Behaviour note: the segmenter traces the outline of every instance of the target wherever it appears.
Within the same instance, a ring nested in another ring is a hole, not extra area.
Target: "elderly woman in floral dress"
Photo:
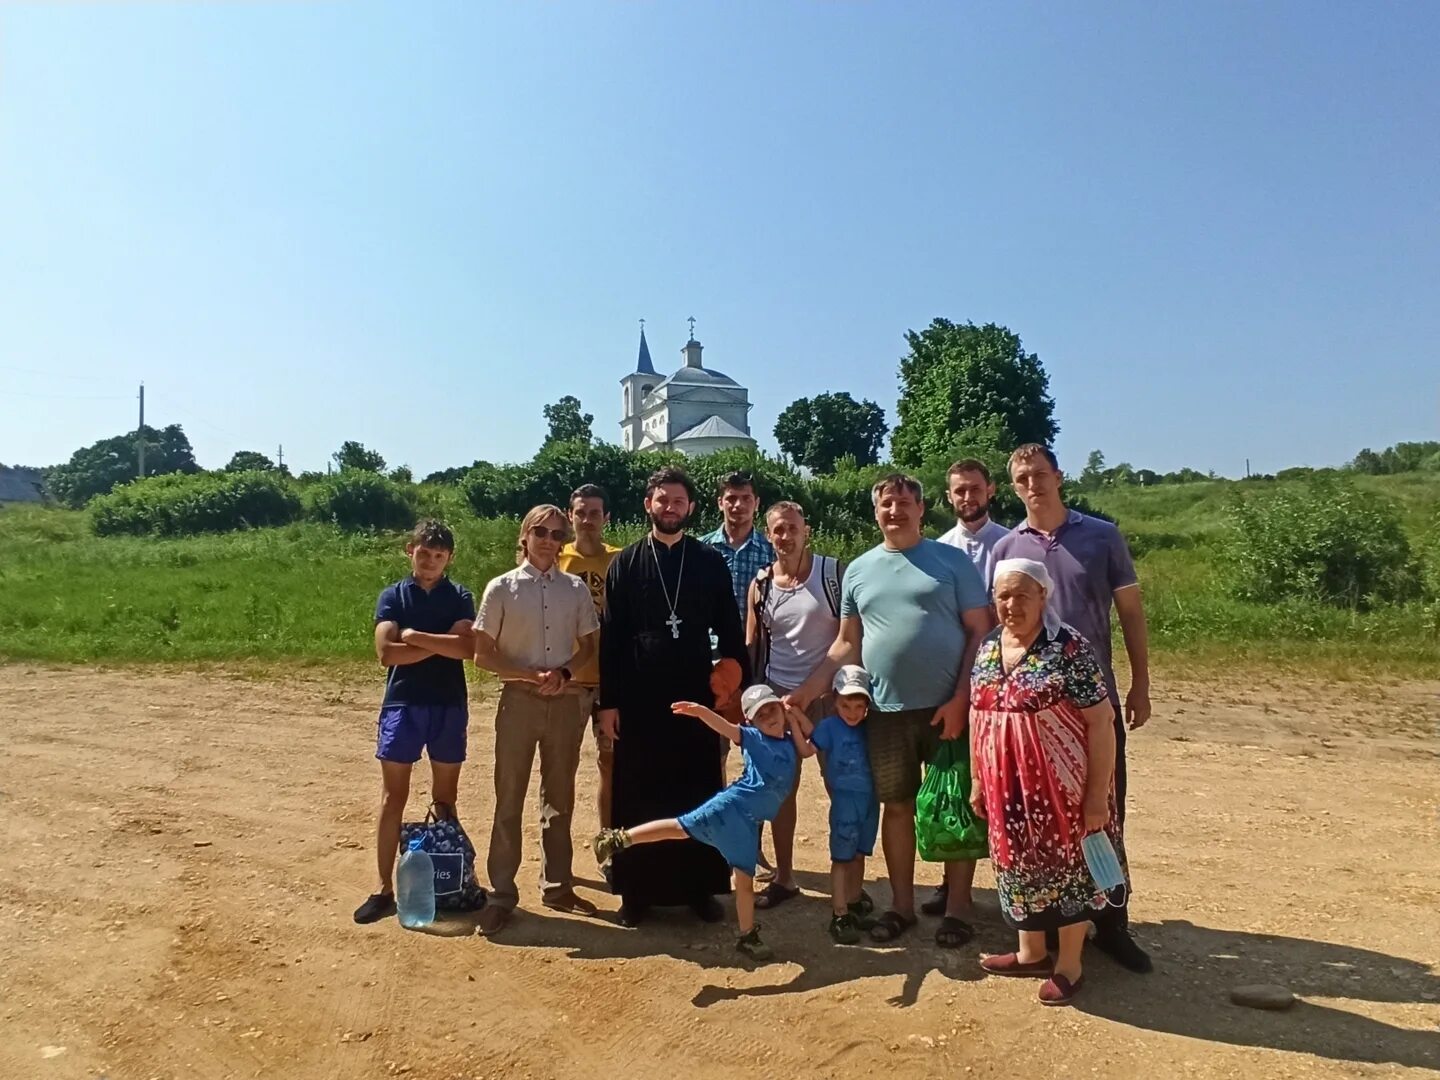
[[[1067,1005],[1082,986],[1082,951],[1090,915],[1112,901],[1092,880],[1080,843],[1086,834],[1104,830],[1124,868],[1124,848],[1112,790],[1115,759],[1114,711],[1099,664],[1087,640],[1060,622],[1047,603],[1052,583],[1042,562],[1013,558],[995,566],[993,596],[1001,626],[982,643],[973,670],[971,697],[972,750],[975,773],[972,805],[988,822],[989,844],[1003,919],[1020,932],[1017,952],[983,958],[982,966],[993,975],[1045,977],[1039,996],[1046,1005]],[[1059,954],[1052,960],[1046,948],[1046,932],[1058,932]],[[1128,895],[1128,884],[1114,891]]]

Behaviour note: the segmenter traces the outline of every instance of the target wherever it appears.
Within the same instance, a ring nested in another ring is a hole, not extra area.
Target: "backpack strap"
[[[752,680],[757,684],[764,681],[770,652],[770,623],[766,613],[766,609],[773,584],[774,563],[758,569],[755,579],[757,593],[754,608],[757,631],[757,639],[752,646],[751,658]]]
[[[839,561],[831,556],[816,556],[821,560],[822,588],[831,611],[832,617],[839,618],[841,607],[841,585],[839,575]]]

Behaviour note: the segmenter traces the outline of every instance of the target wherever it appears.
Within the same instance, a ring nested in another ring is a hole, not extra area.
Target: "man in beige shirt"
[[[503,683],[497,715],[494,775],[496,802],[488,859],[489,900],[479,919],[481,932],[492,935],[507,923],[518,901],[516,878],[521,859],[523,808],[537,748],[539,752],[542,811],[540,888],[544,905],[557,910],[593,916],[597,908],[573,890],[571,821],[585,720],[572,671],[584,666],[595,653],[599,624],[589,589],[581,579],[556,568],[558,552],[569,535],[568,520],[560,508],[544,504],[531,510],[522,521],[517,554],[518,567],[492,580],[485,588],[474,625],[477,665],[496,673]]]

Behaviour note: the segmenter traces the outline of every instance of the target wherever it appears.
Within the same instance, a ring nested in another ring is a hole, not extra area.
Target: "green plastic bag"
[[[917,795],[915,828],[918,853],[922,860],[930,862],[988,859],[987,824],[975,815],[970,805],[971,781],[968,737],[956,739],[943,741],[933,760],[926,767],[923,782]]]

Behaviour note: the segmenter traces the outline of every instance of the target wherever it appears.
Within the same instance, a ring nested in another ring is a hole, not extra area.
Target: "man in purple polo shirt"
[[[994,545],[993,563],[1009,558],[1030,558],[1044,563],[1054,583],[1054,598],[1060,618],[1088,640],[1099,657],[1115,711],[1117,808],[1123,822],[1125,810],[1126,774],[1125,753],[1126,729],[1138,729],[1150,719],[1148,632],[1138,580],[1127,544],[1114,524],[1065,507],[1061,490],[1063,477],[1053,452],[1040,444],[1026,444],[1016,449],[1009,459],[1009,471],[1015,490],[1026,506],[1026,520]],[[1096,945],[1128,969],[1140,973],[1151,971],[1151,960],[1128,933],[1127,907],[1108,906],[1096,916]],[[1111,603],[1119,616],[1131,671],[1131,684],[1122,711],[1111,656]]]

